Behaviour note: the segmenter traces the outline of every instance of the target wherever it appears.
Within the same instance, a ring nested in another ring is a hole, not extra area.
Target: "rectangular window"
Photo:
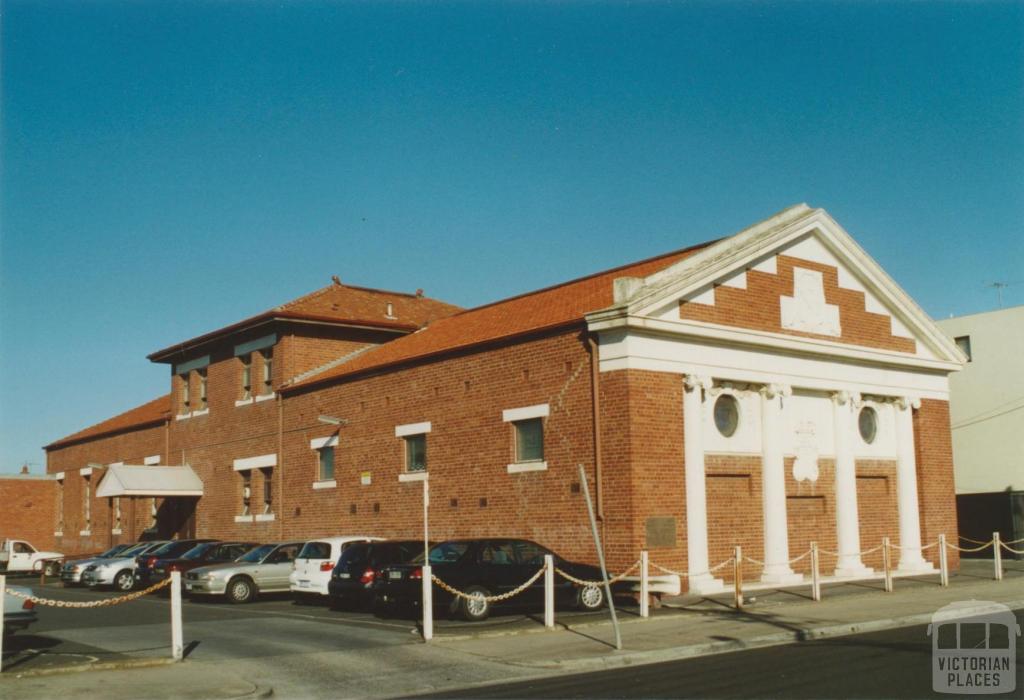
[[[56,480],[58,485],[57,492],[57,532],[63,534],[64,528],[64,499],[65,495],[64,490],[64,480],[62,476]]]
[[[207,407],[207,371],[203,369],[197,372],[199,379],[199,401],[198,410],[205,410]]]
[[[955,337],[955,342],[959,349],[963,352],[966,357],[968,362],[972,362],[971,341],[970,336]]]
[[[83,521],[84,525],[83,529],[87,531],[91,531],[91,476],[84,476],[83,491]]]
[[[158,517],[158,511],[157,500],[155,496],[150,499],[150,524],[148,529],[153,530],[157,529]]]
[[[272,349],[268,348],[261,351],[263,361],[262,382],[262,392],[264,395],[273,393],[272,379],[273,371],[273,366]]]
[[[423,472],[427,470],[426,439],[426,434],[422,434],[409,435],[405,437],[406,469],[407,472]]]
[[[273,491],[272,487],[273,481],[273,468],[265,468],[261,470],[263,478],[263,513],[268,514],[273,512]]]
[[[318,480],[323,481],[329,481],[334,479],[334,447],[324,447],[319,450],[319,471]]]
[[[241,383],[243,400],[251,398],[252,394],[251,388],[252,388],[251,376],[252,364],[252,356],[251,353],[242,356],[239,358],[242,364]]]
[[[533,418],[514,422],[516,445],[516,463],[539,461],[544,460],[543,439],[543,418]]]
[[[251,483],[252,485],[251,471],[241,471],[242,481],[242,515],[251,515]]]
[[[118,533],[121,531],[122,525],[122,515],[121,510],[120,497],[113,497],[112,501],[113,517],[113,525],[112,530]]]
[[[181,386],[182,414],[186,414],[190,412],[191,406],[190,377],[188,373],[180,375]]]

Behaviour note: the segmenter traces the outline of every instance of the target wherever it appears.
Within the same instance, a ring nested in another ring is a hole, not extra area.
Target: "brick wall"
[[[12,476],[8,477],[0,476],[0,540],[9,539],[25,540],[40,550],[57,551],[57,546],[54,536],[54,517],[56,484],[53,480]]]
[[[915,455],[917,465],[918,493],[921,516],[921,535],[924,545],[936,540],[939,534],[945,534],[948,542],[959,545],[957,523],[949,405],[945,400],[922,400],[920,409],[914,411]],[[959,567],[959,552],[949,549],[947,561],[953,571]],[[938,565],[937,547],[924,552],[926,559]]]
[[[866,311],[864,292],[838,287],[838,272],[836,267],[780,255],[777,260],[777,275],[747,269],[747,289],[722,286],[715,287],[715,306],[683,301],[680,305],[680,318],[805,337],[817,338],[870,347],[914,353],[916,346],[915,340],[891,335],[890,317]],[[780,297],[793,295],[793,266],[822,272],[826,303],[839,306],[841,333],[839,338],[782,328]]]

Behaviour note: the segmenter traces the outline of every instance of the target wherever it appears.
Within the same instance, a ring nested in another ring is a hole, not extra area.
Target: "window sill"
[[[180,421],[185,420],[191,418],[192,414],[190,413],[181,413],[183,414],[178,414],[175,416],[175,420]]]
[[[251,396],[250,398],[238,400],[235,401],[235,407],[239,407],[253,404],[255,400]]]
[[[55,531],[54,534],[55,537],[63,537],[64,535],[63,531]]]
[[[428,477],[428,471],[422,471],[420,472],[414,472],[402,473],[398,475],[398,480],[401,482],[419,482],[426,481]]]
[[[115,528],[111,530],[111,534],[114,535],[121,535],[123,530],[119,528]]]
[[[200,410],[194,411],[191,414],[192,418],[193,417],[203,416],[209,414],[209,408],[208,408]]]
[[[334,479],[328,480],[316,481],[312,483],[312,487],[314,490],[331,489],[337,487],[337,481]]]
[[[256,522],[266,522],[275,520],[275,513],[267,513],[265,514],[257,514],[255,517]]]
[[[83,530],[79,532],[79,536],[91,536],[91,530]]]
[[[253,522],[253,515],[236,515],[233,520],[237,523],[249,522]]]
[[[270,400],[276,398],[276,393],[271,393],[267,394],[258,395],[254,397],[255,402],[260,402]]]
[[[509,464],[507,466],[507,472],[511,474],[514,473],[518,473],[536,471],[543,471],[547,470],[547,461],[533,461],[531,462],[525,462]]]

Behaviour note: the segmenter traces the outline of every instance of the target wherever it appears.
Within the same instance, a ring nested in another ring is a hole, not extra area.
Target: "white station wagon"
[[[299,553],[293,564],[293,570],[289,577],[290,589],[298,600],[316,600],[329,595],[328,586],[332,571],[343,551],[351,544],[359,542],[377,541],[382,538],[366,536],[339,536],[313,539],[307,542]]]

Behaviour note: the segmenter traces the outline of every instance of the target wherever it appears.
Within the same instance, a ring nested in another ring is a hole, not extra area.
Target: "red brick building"
[[[739,545],[765,565],[749,573],[773,584],[797,580],[806,562],[788,564],[814,540],[840,557],[822,562],[838,576],[861,576],[880,564],[879,553],[861,556],[888,535],[901,546],[899,565],[906,572],[929,569],[920,544],[956,534],[948,413],[948,375],[963,362],[955,346],[828,214],[801,204],[735,235],[467,311],[421,296],[335,285],[234,325],[151,354],[150,360],[171,365],[172,394],[47,447],[49,472],[58,474],[65,550],[156,531],[269,540],[348,533],[407,537],[423,534],[422,482],[430,478],[430,536],[502,535],[531,537],[570,557],[594,558],[577,465],[583,465],[613,568],[632,562],[641,548],[662,565],[689,568],[695,590],[713,590],[723,582],[704,572]]]
[[[53,522],[56,501],[54,480],[50,476],[28,474],[25,466],[20,474],[0,475],[0,501],[3,505],[0,509],[0,541],[7,539],[26,540],[40,550],[52,551],[55,547]]]

